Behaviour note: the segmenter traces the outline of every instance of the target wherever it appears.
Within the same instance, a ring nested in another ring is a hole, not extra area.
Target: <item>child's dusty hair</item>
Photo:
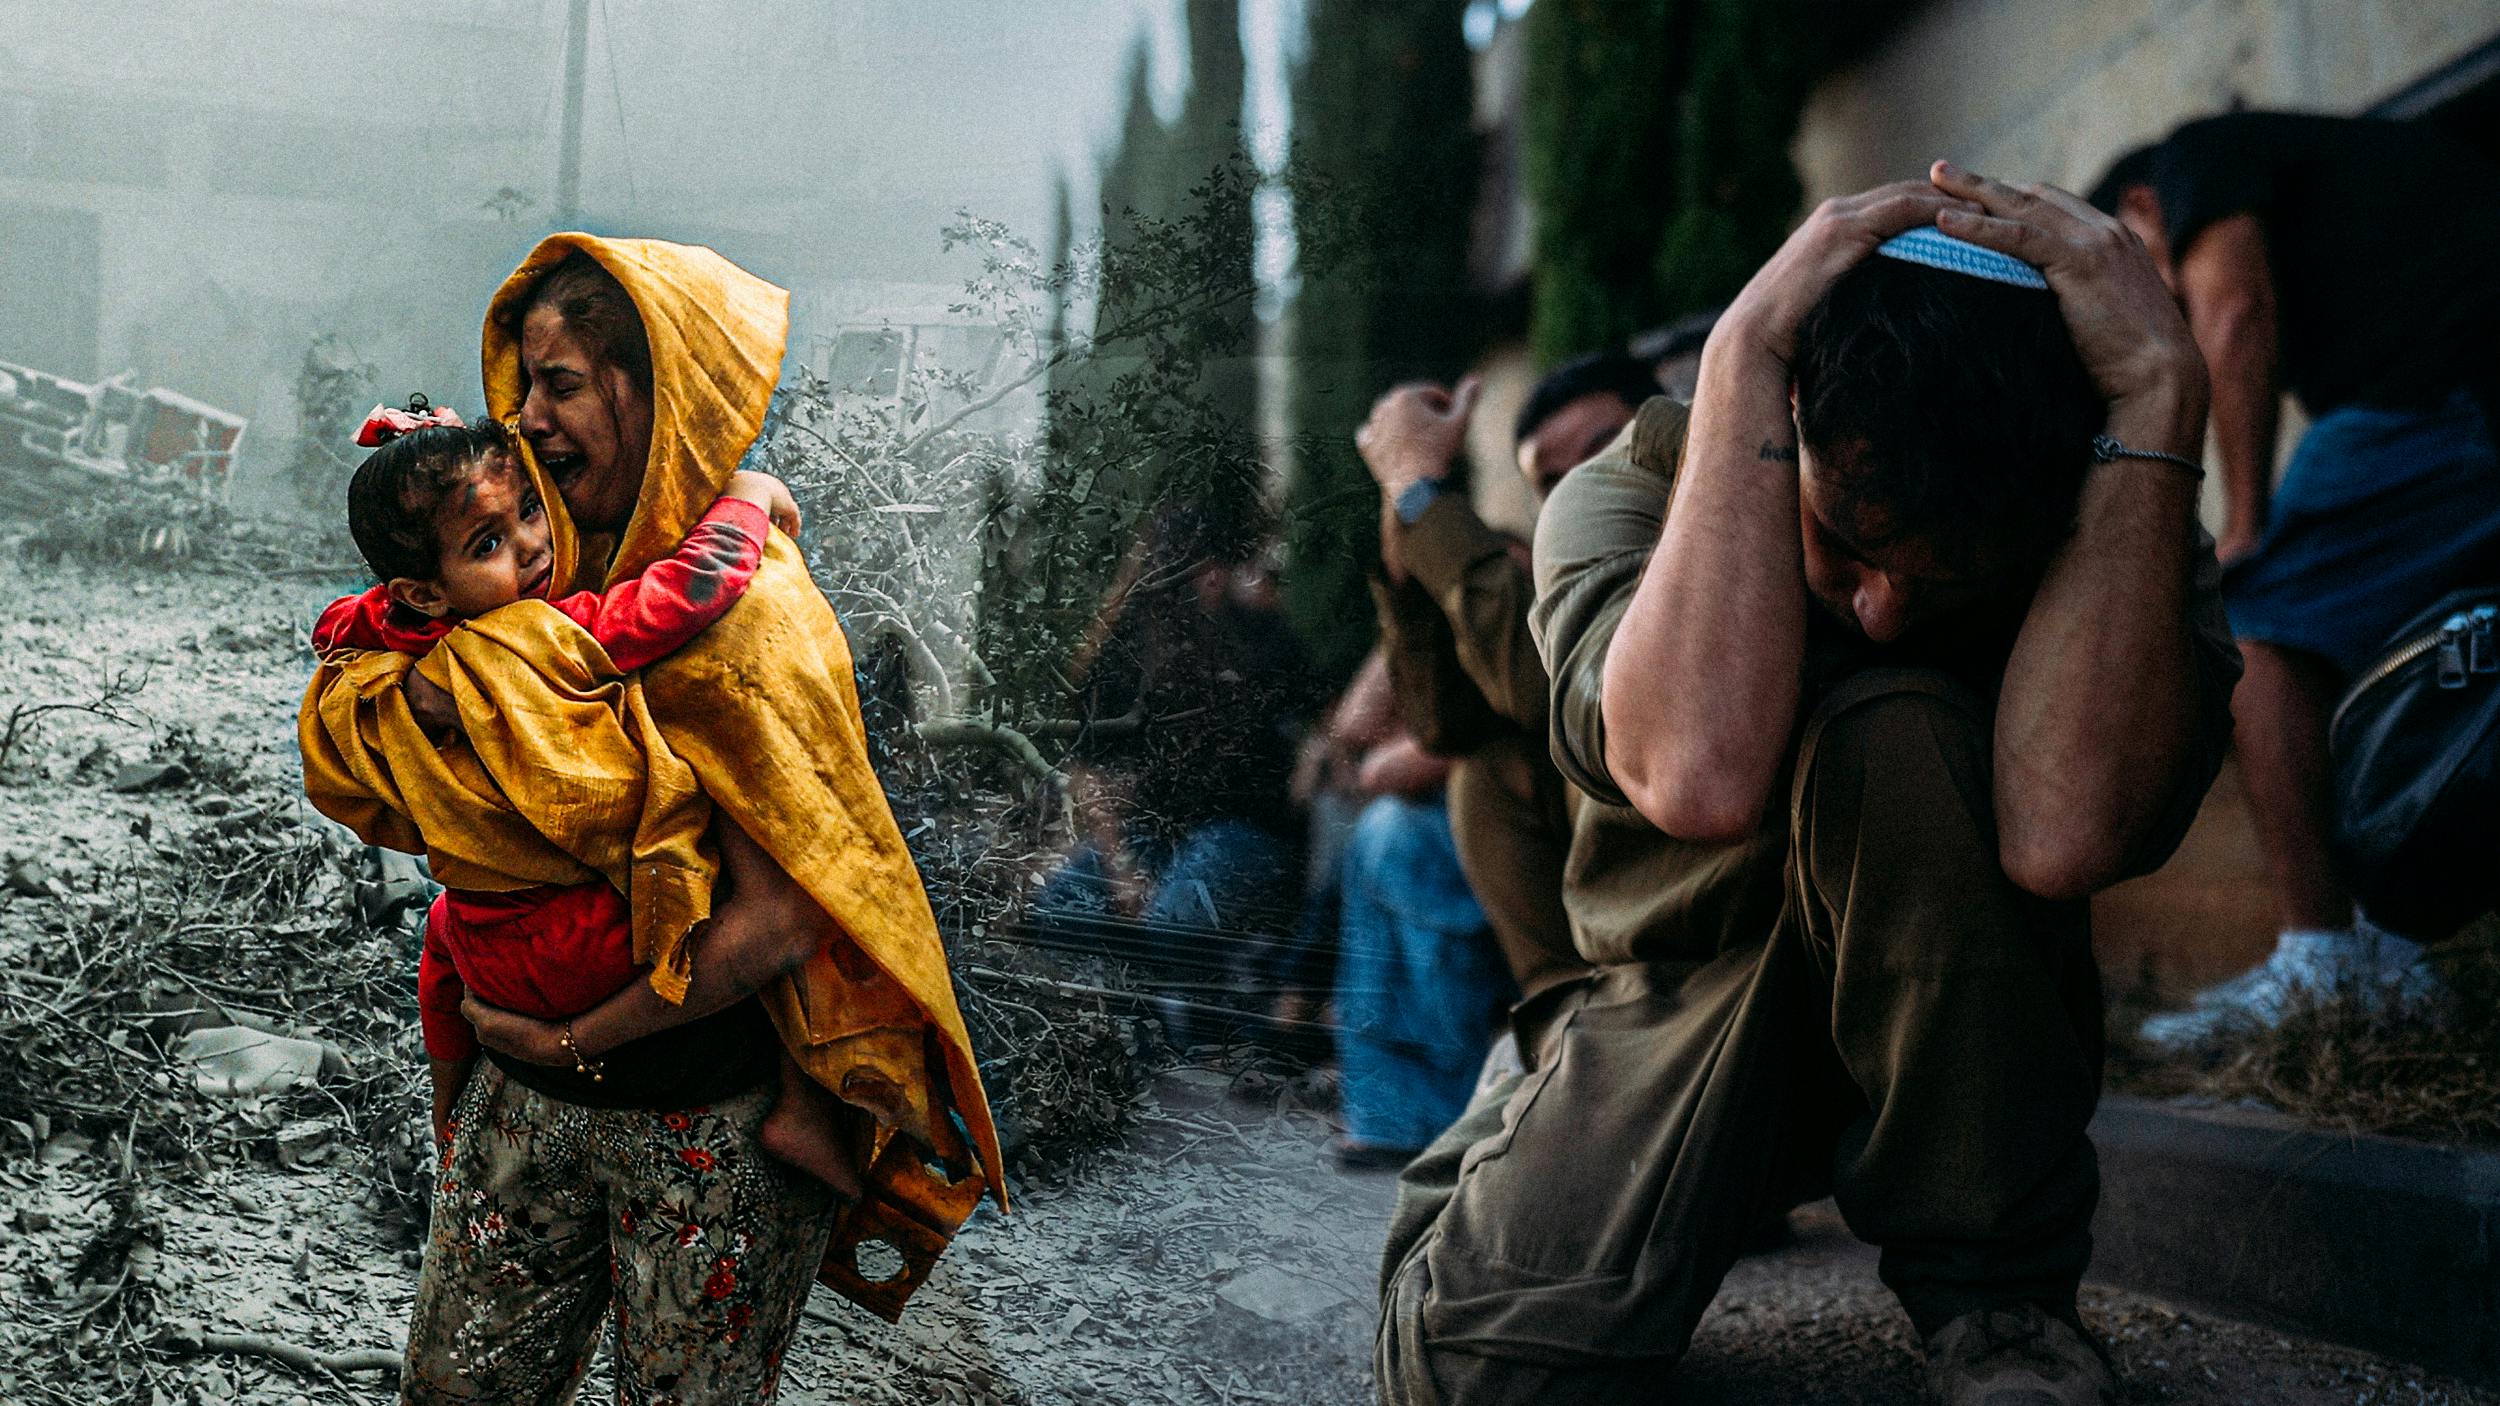
[[[486,456],[500,454],[516,463],[509,433],[499,422],[484,420],[472,425],[432,423],[391,436],[363,460],[351,479],[348,491],[349,528],[362,556],[379,581],[437,578],[440,570],[440,546],[436,518],[448,491],[464,480],[470,467]]]

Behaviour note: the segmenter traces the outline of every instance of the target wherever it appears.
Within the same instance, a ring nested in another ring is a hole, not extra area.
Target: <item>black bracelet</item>
[[[2102,434],[2093,437],[2091,448],[2094,460],[2099,463],[2108,463],[2123,458],[2145,459],[2164,463],[2185,471],[2200,483],[2205,477],[2205,471],[2199,463],[2185,457],[2160,451],[2131,448],[2112,435]]]

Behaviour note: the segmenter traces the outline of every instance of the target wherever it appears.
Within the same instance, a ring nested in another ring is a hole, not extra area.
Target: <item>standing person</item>
[[[349,483],[349,527],[378,584],[325,608],[312,634],[316,657],[391,650],[416,660],[441,647],[478,664],[535,628],[575,645],[586,634],[607,667],[584,669],[557,686],[624,702],[628,690],[604,686],[673,653],[744,598],[772,526],[795,536],[801,522],[787,488],[769,475],[741,470],[683,543],[645,571],[598,592],[552,595],[553,556],[543,504],[521,468],[508,431],[492,420],[473,427],[415,397],[408,412],[377,407],[357,441],[376,448]],[[654,881],[687,858],[658,844],[604,852],[614,875],[507,890],[444,889],[429,910],[418,972],[419,1011],[430,1065],[435,1136],[447,1141],[452,1110],[479,1053],[475,1031],[459,1009],[470,992],[551,1023],[548,1042],[561,1052],[595,1045],[595,1008],[619,996],[660,1019],[645,1035],[706,1014],[677,958],[708,900],[693,884]],[[855,1119],[786,1058],[782,1094],[758,1135],[770,1150],[855,1199],[859,1194]],[[613,826],[582,825],[583,789],[552,778],[507,772],[497,784],[539,837],[580,827],[699,833],[700,823],[673,824],[665,809],[690,791],[655,806],[650,785],[619,787]],[[784,970],[800,958],[777,925],[757,925],[726,899],[712,913],[705,976],[752,959],[741,948],[754,941]],[[567,743],[577,756],[605,753],[633,770],[630,707],[603,718],[579,713]],[[408,794],[434,778],[393,775],[410,818],[431,813],[436,798]],[[553,871],[513,877],[570,878],[566,854],[548,854]],[[343,810],[351,823],[372,818],[360,795]],[[528,613],[536,601],[577,630]],[[336,808],[340,794],[321,786],[311,799]]]
[[[1555,758],[1583,791],[1567,899],[1591,975],[1563,989],[1538,1070],[1493,1087],[1405,1173],[1386,1255],[1377,1369],[1385,1403],[1608,1402],[1654,1398],[1750,1229],[1768,1210],[1829,1190],[1926,1342],[1930,1388],[1949,1406],[2111,1402],[2112,1376],[2075,1312],[2098,1181],[2086,1127],[2098,1094],[2101,1015],[2085,897],[2169,854],[2220,762],[2236,663],[2194,511],[2204,372],[2177,311],[2124,228],[2060,190],[2005,187],[1940,164],[1923,180],[1824,203],[1749,282],[1711,336],[1694,405],[1652,399],[1622,441],[1559,485],[1537,527],[1535,634],[1550,673]]]
[[[2500,418],[2500,171],[2457,139],[2426,123],[2245,111],[2196,121],[2117,162],[2093,195],[2141,238],[2181,303],[2212,375],[2214,429],[2224,491],[2224,594],[2248,669],[2235,700],[2240,767],[2278,901],[2279,944],[2264,965],[2200,995],[2193,1009],[2148,1021],[2148,1038],[2183,1043],[2234,1020],[2274,1024],[2291,989],[2388,980],[2419,990],[2429,979],[2415,943],[2361,923],[2329,853],[2327,722],[2336,698],[2407,620],[2453,589],[2500,580]],[[2280,396],[2293,391],[2312,423],[2274,485]]]
[[[1423,747],[1454,759],[1447,800],[1460,861],[1497,934],[1532,1028],[1518,1039],[1520,1058],[1532,1066],[1536,1057],[1533,1012],[1538,994],[1585,968],[1573,945],[1562,893],[1570,836],[1569,791],[1547,752],[1547,677],[1528,628],[1534,590],[1526,544],[1488,527],[1475,513],[1455,477],[1477,388],[1470,380],[1453,392],[1423,383],[1398,387],[1378,400],[1355,440],[1382,494],[1382,576],[1372,587],[1400,710]],[[1626,356],[1599,354],[1564,363],[1536,385],[1513,432],[1518,466],[1539,506],[1566,474],[1611,444],[1659,387],[1647,365]]]
[[[702,635],[625,683],[642,744],[641,771],[698,790],[715,838],[685,844],[693,883],[709,884],[718,851],[741,855],[739,910],[779,920],[796,972],[747,996],[771,970],[725,974],[718,1017],[677,1027],[667,1090],[602,1075],[630,1061],[587,1038],[558,1053],[510,1013],[464,1005],[488,1051],[458,1098],[443,1155],[401,1393],[408,1402],[569,1400],[604,1321],[615,1321],[621,1395],[687,1401],[769,1401],[812,1280],[820,1275],[874,1311],[893,1316],[979,1196],[1000,1186],[995,1136],[924,893],[867,758],[848,653],[838,625],[787,538],[773,537],[744,597]],[[484,367],[490,415],[517,423],[550,525],[553,583],[591,590],[633,576],[674,547],[719,492],[759,433],[782,357],[787,295],[704,249],[561,234],[542,243],[497,293],[486,324]],[[331,750],[307,756],[307,785],[350,790],[401,769],[443,768],[457,781],[481,779],[475,749],[501,753],[511,775],[562,778],[582,768],[563,720],[578,701],[549,691],[525,641],[509,666],[447,659],[327,665],[306,697]],[[846,1207],[766,1154],[758,1135],[772,1097],[774,1026],[813,1076],[874,1121],[860,1202]],[[472,865],[461,886],[509,888],[510,809],[492,784],[449,785],[437,848]],[[902,1252],[903,1273],[871,1283],[853,1257],[870,1240]],[[693,987],[706,987],[703,932],[688,937]],[[424,730],[466,734],[436,758]],[[638,835],[567,835],[584,850]]]

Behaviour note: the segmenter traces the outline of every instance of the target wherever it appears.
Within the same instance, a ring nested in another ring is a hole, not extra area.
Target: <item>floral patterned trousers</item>
[[[481,1060],[463,1092],[440,1163],[402,1382],[404,1403],[561,1403],[571,1401],[612,1304],[616,1323],[618,1400],[631,1403],[769,1402],[831,1230],[835,1200],[830,1190],[768,1157],[755,1139],[774,1092],[770,1084],[720,1103],[678,1111],[581,1107],[531,1091]]]

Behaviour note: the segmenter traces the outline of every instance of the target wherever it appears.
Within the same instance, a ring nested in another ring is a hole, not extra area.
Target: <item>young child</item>
[[[542,600],[593,635],[620,674],[639,670],[683,647],[742,598],[760,563],[770,524],[795,531],[798,512],[784,484],[767,474],[741,471],[674,553],[605,591],[552,596],[553,550],[543,504],[500,424],[470,425],[414,396],[406,412],[377,407],[356,441],[375,450],[358,468],[349,487],[350,532],[380,584],[326,607],[313,634],[315,651],[388,649],[420,658],[460,624],[521,600]],[[598,1066],[572,1039],[570,1019],[608,1003],[638,1011],[633,1034],[647,1034],[691,1018],[637,988],[648,986],[633,959],[631,897],[597,882],[502,892],[444,890],[429,913],[418,973],[421,1021],[433,1081],[435,1129],[442,1134],[480,1044],[462,1008],[464,993],[518,1015],[563,1023],[563,1047],[581,1070]],[[855,1197],[860,1191],[842,1105],[784,1058],[782,1094],[758,1136],[767,1149]],[[712,923],[716,936],[736,927],[738,846],[724,845],[725,902]],[[707,960],[734,960],[714,945]]]

